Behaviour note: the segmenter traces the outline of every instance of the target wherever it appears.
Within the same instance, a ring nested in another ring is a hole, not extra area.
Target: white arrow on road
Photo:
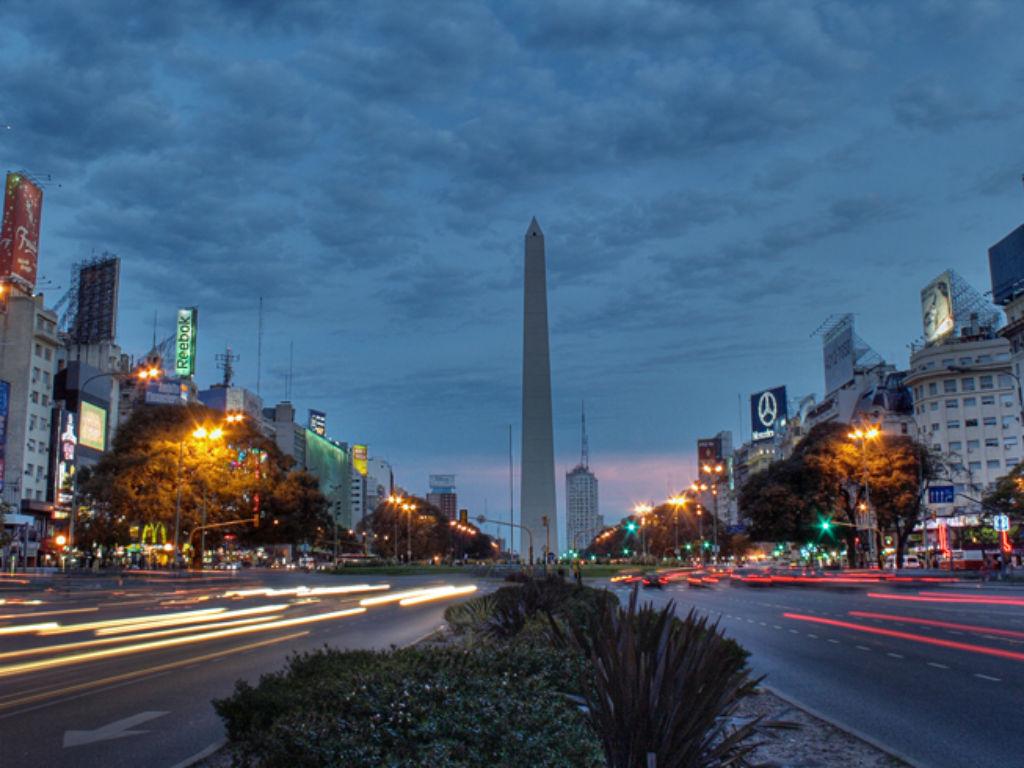
[[[144,730],[129,730],[135,726],[169,713],[165,711],[146,711],[135,715],[110,723],[93,730],[71,730],[65,731],[63,742],[63,748],[79,746],[96,742],[121,738],[126,736],[142,734],[148,732]]]

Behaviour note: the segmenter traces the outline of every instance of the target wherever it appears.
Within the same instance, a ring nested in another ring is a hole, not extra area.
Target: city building
[[[910,363],[911,367],[903,381],[913,395],[912,435],[926,444],[942,459],[944,477],[933,481],[931,485],[942,485],[944,480],[955,489],[953,503],[929,503],[930,510],[941,517],[953,517],[952,526],[977,524],[981,510],[981,496],[994,488],[996,481],[1019,464],[1022,455],[1021,434],[1021,403],[1018,380],[1012,370],[1010,359],[1010,341],[996,332],[998,312],[993,308],[987,313],[972,312],[968,321],[958,321],[953,330],[938,340],[913,348]]]
[[[367,462],[366,485],[366,512],[374,511],[381,502],[394,493],[394,482],[392,466],[384,459],[379,457],[370,457]]]
[[[220,384],[216,384],[210,388],[197,392],[197,399],[204,405],[212,409],[226,413],[242,414],[253,419],[257,424],[263,417],[263,405],[262,400],[259,396],[245,388]]]
[[[580,463],[566,474],[566,520],[567,548],[577,552],[585,548],[601,532],[602,520],[599,511],[598,480],[589,468],[589,448],[586,427],[584,408],[581,404],[581,456]]]
[[[41,544],[55,533],[50,496],[53,404],[52,396],[59,341],[56,313],[44,308],[44,296],[25,293],[12,283],[0,284],[0,425],[0,478],[2,482],[2,497],[12,510],[4,523],[15,538],[7,551],[26,565],[41,564]]]
[[[449,474],[431,474],[429,478],[429,491],[427,495],[427,502],[437,507],[448,520],[458,519],[458,505],[455,484],[455,475]]]

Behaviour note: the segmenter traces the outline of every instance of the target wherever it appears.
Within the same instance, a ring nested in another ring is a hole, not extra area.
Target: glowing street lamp
[[[874,519],[874,515],[870,505],[870,492],[867,459],[867,442],[880,436],[880,430],[877,425],[865,425],[851,430],[847,435],[851,440],[860,444],[862,455],[862,464],[863,480],[865,491],[865,500],[862,506],[867,518],[867,526],[858,526],[868,528],[869,532],[877,530],[877,525]],[[877,562],[877,552],[874,532],[869,534],[869,551],[872,562]]]
[[[182,486],[182,470],[184,445],[188,435],[179,440],[179,449],[177,483],[177,494],[175,516],[175,525],[173,549],[175,564],[176,566],[179,551],[180,537],[180,521]],[[217,428],[208,431],[205,427],[199,426],[189,434],[197,440],[217,440],[223,435],[223,429]]]
[[[648,554],[647,547],[647,543],[644,531],[646,527],[646,516],[652,512],[652,506],[648,504],[641,504],[635,504],[633,511],[640,518],[641,536],[641,550],[645,556]]]

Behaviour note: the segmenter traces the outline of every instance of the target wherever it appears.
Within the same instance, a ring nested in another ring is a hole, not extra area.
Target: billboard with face
[[[752,436],[753,441],[765,440],[774,438],[785,425],[788,416],[785,386],[759,392],[751,396],[751,414]]]
[[[326,413],[318,410],[309,409],[309,429],[320,436],[326,436]]]
[[[954,329],[955,319],[952,295],[952,281],[950,272],[946,271],[929,283],[921,292],[922,318],[925,343],[930,344],[939,341],[950,334]]]
[[[36,283],[42,190],[21,174],[10,172],[7,176],[2,224],[0,228],[0,279],[11,279],[29,292],[33,291]]]

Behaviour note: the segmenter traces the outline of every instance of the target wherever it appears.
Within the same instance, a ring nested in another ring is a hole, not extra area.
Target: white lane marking
[[[168,711],[145,711],[129,717],[109,723],[93,730],[68,730],[64,732],[63,743],[64,748],[79,746],[96,742],[116,739],[132,735],[148,733],[144,730],[130,730],[135,726],[161,716],[168,714]]]
[[[828,641],[829,643],[838,644],[839,644],[840,641],[833,639],[829,638]]]
[[[857,645],[856,648],[863,651],[871,651],[870,647],[865,646],[861,645]]]
[[[795,629],[789,629],[789,632],[795,634],[799,634],[799,631]]]
[[[781,630],[783,628],[779,625],[773,625],[773,628],[777,630]]]
[[[928,665],[936,668],[943,669],[948,669],[950,668],[946,665],[940,663],[934,662],[928,662]]]
[[[808,633],[808,637],[812,639],[818,639],[818,635],[812,633]]]
[[[227,744],[228,739],[223,739],[210,745],[198,753],[176,764],[173,768],[187,768],[196,764],[198,761],[208,757],[218,751]]]
[[[897,659],[901,659],[906,658],[901,654],[900,654],[892,652],[888,652],[886,655],[889,657]]]
[[[975,673],[974,677],[994,682],[1001,682],[1001,678],[994,677],[979,673]]]

